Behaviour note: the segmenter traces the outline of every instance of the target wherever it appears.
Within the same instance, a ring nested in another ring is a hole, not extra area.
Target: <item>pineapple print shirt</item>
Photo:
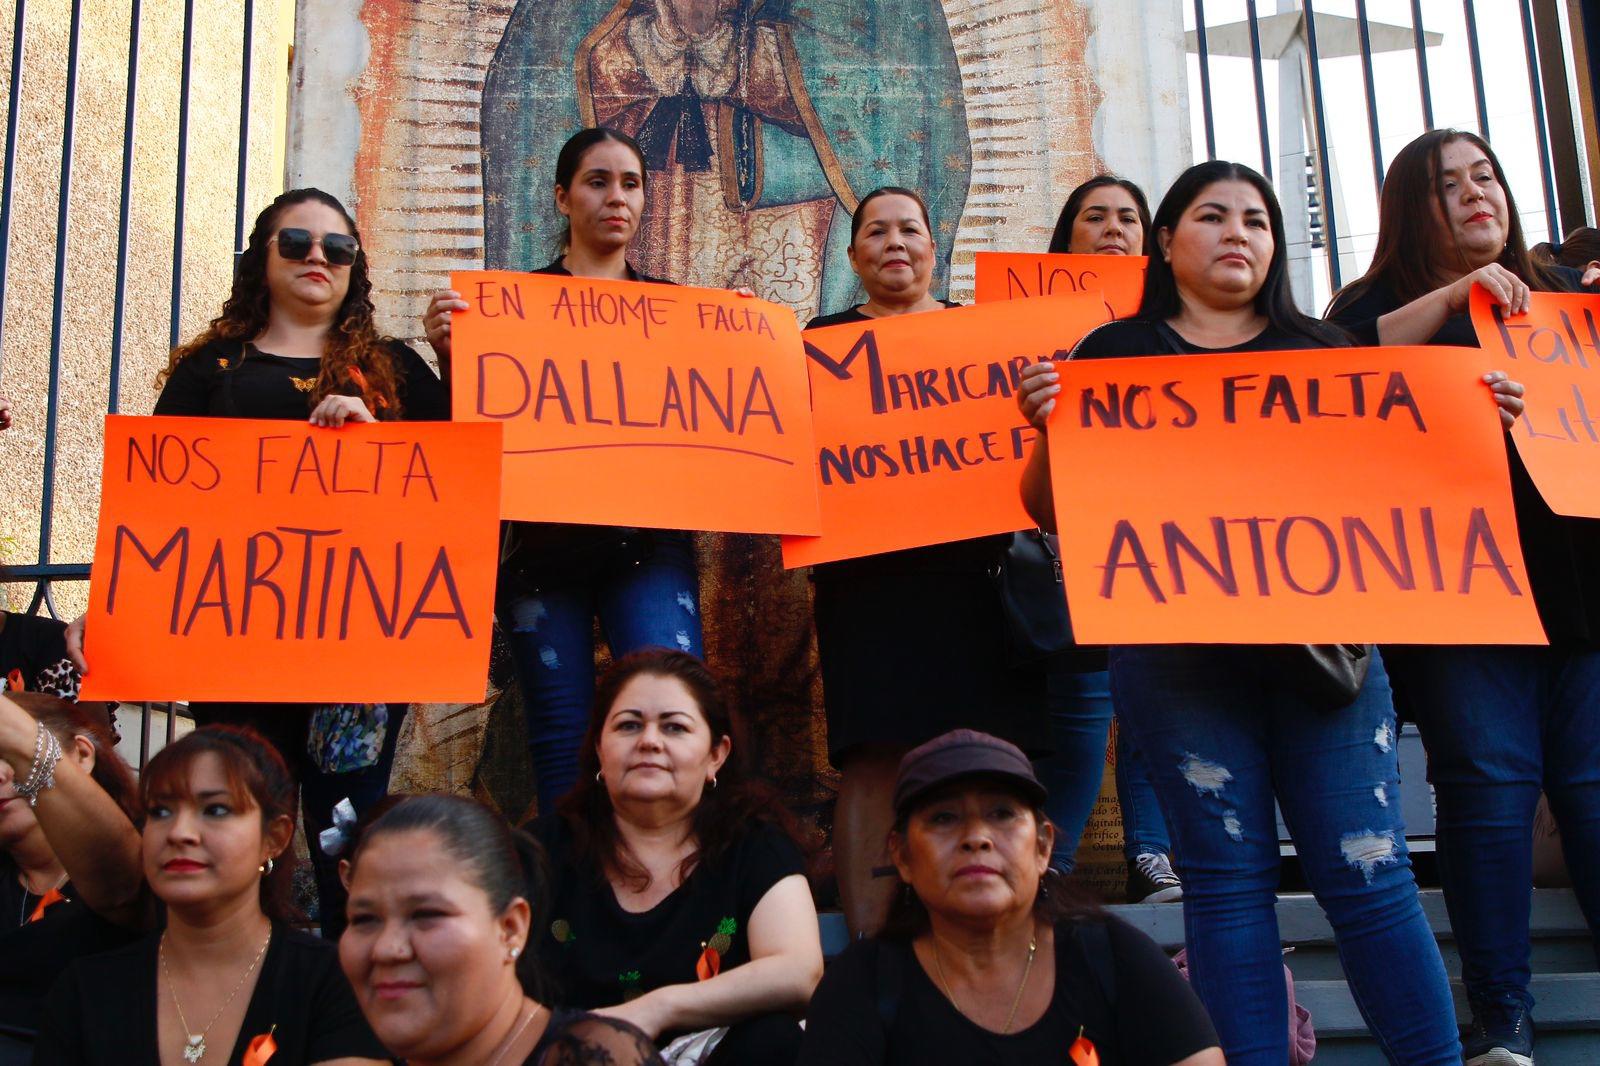
[[[698,866],[685,882],[652,909],[641,913],[625,912],[599,871],[576,862],[570,830],[558,816],[541,817],[529,827],[548,852],[554,896],[545,928],[536,932],[541,962],[555,982],[560,1005],[587,1010],[614,1005],[664,985],[695,982],[749,961],[747,925],[758,903],[780,879],[805,871],[801,850],[781,829],[764,823],[754,826],[715,860]]]

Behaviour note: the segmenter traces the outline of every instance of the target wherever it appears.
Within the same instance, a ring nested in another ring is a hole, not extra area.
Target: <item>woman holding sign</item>
[[[1229,1063],[1279,1065],[1288,1059],[1288,1013],[1274,900],[1281,867],[1274,801],[1281,807],[1310,886],[1329,919],[1356,1002],[1388,1057],[1408,1063],[1459,1063],[1459,1049],[1444,964],[1417,897],[1400,814],[1394,713],[1384,668],[1375,655],[1357,694],[1335,710],[1316,693],[1318,664],[1301,648],[1280,646],[1142,645],[1111,648],[1110,671],[1117,712],[1144,752],[1184,862],[1187,945],[1191,980],[1215,1023]],[[1281,209],[1267,180],[1243,165],[1214,160],[1186,170],[1165,197],[1152,223],[1159,254],[1151,257],[1140,315],[1093,330],[1076,348],[1073,358],[1262,352],[1347,345],[1341,330],[1303,315],[1292,303]],[[1057,374],[1048,368],[1027,378],[1018,398],[1023,411],[1041,433],[1024,475],[1023,500],[1040,524],[1054,529],[1056,516],[1043,433],[1060,391]]]
[[[842,906],[852,934],[872,933],[883,919],[895,881],[885,844],[892,819],[890,797],[900,757],[914,745],[955,728],[979,726],[1030,751],[1049,750],[1042,670],[1032,665],[1014,668],[1008,663],[1002,602],[994,577],[1010,538],[1004,534],[818,565],[814,570],[816,623],[832,762],[842,771],[833,834]],[[869,299],[859,306],[812,320],[809,329],[956,307],[928,293],[937,250],[921,198],[913,190],[887,186],[865,195],[853,217],[849,259]]]
[[[1047,661],[1047,689],[1054,753],[1038,762],[1037,768],[1049,791],[1047,809],[1058,830],[1053,865],[1066,872],[1072,869],[1074,853],[1100,792],[1107,732],[1113,713],[1105,648],[1074,646]],[[1126,729],[1116,733],[1115,775],[1128,871],[1128,902],[1174,902],[1182,897],[1182,886],[1170,860],[1171,844],[1166,822],[1142,756]],[[1127,179],[1103,173],[1075,187],[1064,205],[1048,250],[1053,253],[1149,256],[1154,251],[1147,200],[1140,186]]]
[[[1600,946],[1600,786],[1594,754],[1600,746],[1600,520],[1558,516],[1545,504],[1509,436],[1507,446],[1521,547],[1534,599],[1551,645],[1544,647],[1412,647],[1390,650],[1401,709],[1420,726],[1436,796],[1440,872],[1475,1019],[1464,1050],[1468,1061],[1531,1061],[1533,1037],[1529,930],[1534,815],[1541,789],[1548,797],[1580,904]],[[1600,275],[1537,261],[1526,250],[1518,211],[1493,150],[1475,134],[1437,129],[1414,140],[1394,158],[1383,186],[1378,241],[1370,271],[1337,294],[1328,315],[1370,343],[1479,345],[1467,311],[1471,288],[1481,285],[1507,315],[1527,310],[1530,291],[1572,291]],[[1498,371],[1489,375],[1507,429],[1522,409],[1521,388]]]
[[[595,686],[593,633],[597,616],[614,658],[652,645],[702,655],[698,568],[690,532],[516,521],[507,527],[498,594],[500,622],[509,639],[523,695],[540,811],[549,811],[576,781],[579,749]],[[606,128],[589,128],[569,137],[557,158],[553,189],[556,208],[568,221],[558,258],[535,273],[671,284],[636,272],[627,260],[628,247],[640,225],[646,201],[647,171],[642,150],[628,135]],[[435,293],[424,319],[425,333],[443,363],[451,358],[450,314],[470,307],[456,291]]]
[[[336,198],[316,189],[298,189],[281,194],[257,217],[222,313],[197,337],[172,352],[154,414],[266,419],[306,419],[325,427],[383,420],[449,420],[448,389],[419,355],[403,342],[381,336],[375,328],[367,259],[353,219]],[[249,724],[270,740],[300,781],[309,848],[316,873],[322,929],[333,937],[343,928],[343,892],[333,859],[323,851],[319,836],[332,825],[334,805],[348,797],[358,813],[384,795],[406,705],[377,703],[331,706],[191,703],[196,722]]]

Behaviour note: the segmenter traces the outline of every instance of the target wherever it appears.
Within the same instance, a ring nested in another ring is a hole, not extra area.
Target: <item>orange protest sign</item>
[[[1475,285],[1471,294],[1471,313],[1479,340],[1493,366],[1525,385],[1525,410],[1510,434],[1532,479],[1550,508],[1560,514],[1600,519],[1600,295],[1532,293],[1529,313],[1505,318],[1484,289]]]
[[[298,702],[474,702],[482,699],[487,674],[497,553],[499,431],[496,427],[427,423],[351,424],[335,431],[287,421],[111,416],[106,419],[101,507],[86,634],[91,672],[82,685],[85,699]]]
[[[472,307],[453,316],[452,327],[455,420],[496,422],[504,427],[502,516],[525,520],[746,532],[816,533],[819,525],[812,465],[812,435],[802,347],[794,314],[779,306],[717,290],[596,279],[497,272],[453,273],[452,285]]]
[[[1083,643],[1544,643],[1519,545],[1502,436],[1491,396],[1480,380],[1489,363],[1478,348],[1399,347],[1068,362],[1047,437],[1067,588],[1076,637]]]
[[[1021,369],[1032,362],[1065,356],[1085,332],[1107,319],[1098,294],[1077,294],[900,316],[806,331],[805,338],[812,389],[822,516],[822,536],[783,538],[784,565],[794,567],[1016,530],[1032,525],[1020,503],[1019,479],[1035,433],[1023,420],[1014,397]]]
[[[977,252],[975,256],[975,300],[978,304],[1040,296],[1092,292],[1102,293],[1111,317],[1121,318],[1136,314],[1142,300],[1147,258],[1142,256],[1036,253]]]

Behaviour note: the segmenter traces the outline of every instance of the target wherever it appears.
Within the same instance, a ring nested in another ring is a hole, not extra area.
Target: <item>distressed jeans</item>
[[[1052,667],[1047,669],[1047,699],[1053,754],[1034,761],[1035,771],[1048,793],[1046,812],[1057,829],[1051,865],[1065,874],[1073,869],[1075,853],[1099,795],[1104,768],[1106,742],[1113,714],[1109,675],[1104,671],[1075,671]],[[1116,781],[1122,816],[1126,855],[1130,861],[1141,851],[1155,851],[1166,855],[1172,851],[1165,821],[1141,756],[1126,729],[1120,729],[1117,740]]]
[[[648,647],[663,647],[703,655],[698,570],[688,536],[662,536],[645,559],[600,570],[592,579],[505,598],[500,605],[500,622],[508,638],[521,687],[540,812],[548,812],[576,781],[577,758],[594,695],[594,626],[597,616],[606,642],[614,658]]]
[[[1529,990],[1533,818],[1541,789],[1547,794],[1578,899],[1600,954],[1600,652],[1547,647],[1475,647],[1443,646],[1388,649],[1400,703],[1421,732],[1436,793],[1438,854],[1447,907],[1462,960],[1463,976],[1471,1000],[1533,1002]]]
[[[1356,1003],[1378,1043],[1393,1062],[1459,1064],[1460,1048],[1448,982],[1438,948],[1421,908],[1406,846],[1400,810],[1394,712],[1385,668],[1376,655],[1361,695],[1346,709],[1318,711],[1284,683],[1282,650],[1235,646],[1123,646],[1111,650],[1112,689],[1121,723],[1136,735],[1182,858],[1185,926],[1191,981],[1217,1028],[1230,1066],[1281,1066],[1288,1058],[1288,1010],[1275,905],[1281,863],[1273,799],[1277,799],[1312,891],[1328,917]]]

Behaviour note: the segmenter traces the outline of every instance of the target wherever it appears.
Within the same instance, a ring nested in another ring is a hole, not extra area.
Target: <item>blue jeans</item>
[[[648,647],[663,647],[703,655],[698,573],[691,544],[686,536],[663,535],[645,559],[599,570],[591,579],[504,598],[499,608],[500,622],[508,638],[520,681],[540,812],[548,812],[576,781],[578,751],[585,733],[594,693],[594,624],[597,616],[607,644],[615,658]]]
[[[1464,982],[1473,1001],[1512,1000],[1531,1007],[1529,931],[1533,817],[1541,789],[1547,794],[1578,899],[1600,954],[1600,652],[1541,647],[1447,647],[1390,649],[1401,704],[1420,729],[1436,794],[1438,854],[1447,907],[1462,959]]]
[[[1281,649],[1231,646],[1143,646],[1111,649],[1112,687],[1119,715],[1141,746],[1183,861],[1185,926],[1191,981],[1216,1026],[1230,1066],[1280,1066],[1288,1057],[1288,1012],[1275,904],[1281,864],[1273,798],[1279,803],[1312,890],[1328,917],[1355,1000],[1377,1041],[1393,1062],[1460,1064],[1460,1046],[1445,969],[1417,896],[1400,812],[1394,714],[1386,673],[1375,656],[1365,687],[1352,705],[1334,712],[1317,711],[1283,681]]]
[[[1071,873],[1077,848],[1099,794],[1104,769],[1106,740],[1113,711],[1108,673],[1103,671],[1080,672],[1047,667],[1047,698],[1053,754],[1034,761],[1035,772],[1047,790],[1046,812],[1057,829],[1051,866],[1065,873]],[[1166,825],[1142,759],[1125,729],[1118,732],[1116,780],[1123,821],[1125,852],[1130,860],[1141,851],[1171,852]]]

